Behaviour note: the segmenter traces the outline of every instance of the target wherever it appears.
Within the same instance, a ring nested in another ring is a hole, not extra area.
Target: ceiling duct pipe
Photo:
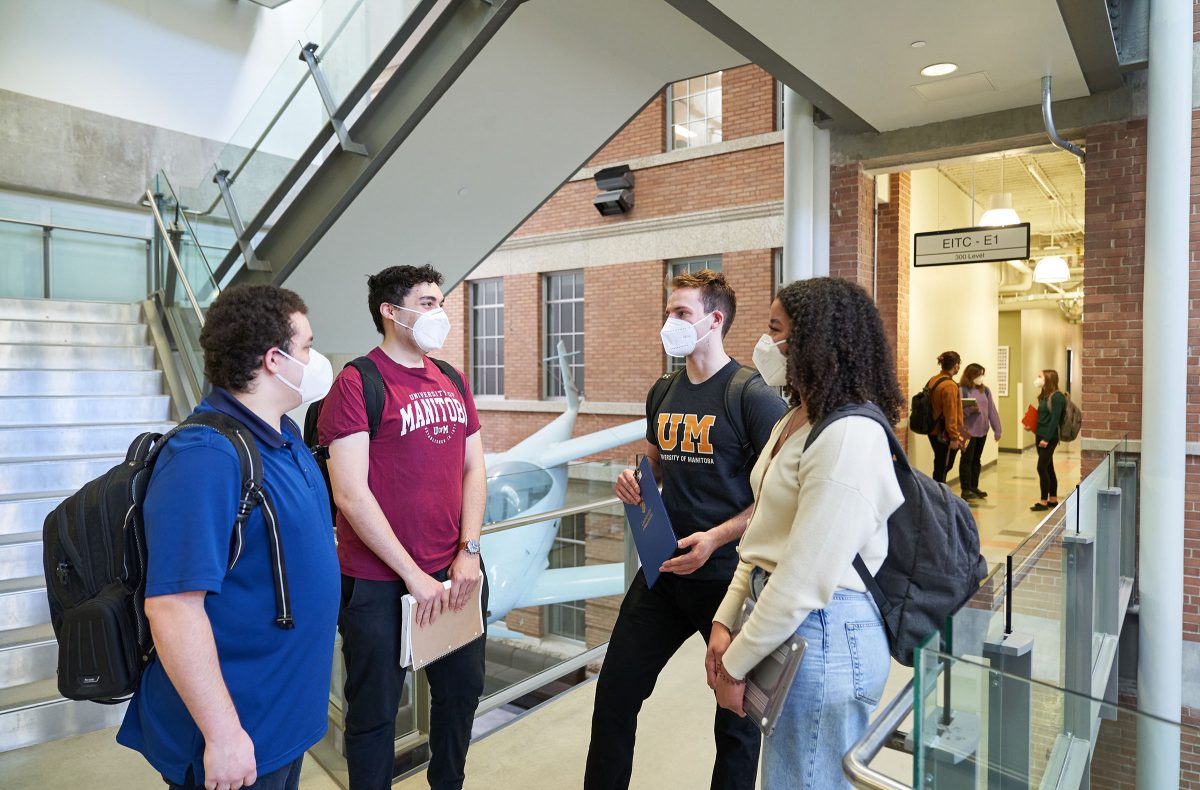
[[[1052,77],[1048,75],[1042,78],[1042,113],[1046,132],[1050,140],[1055,146],[1076,156],[1081,162],[1085,161],[1085,151],[1078,146],[1062,138],[1055,129],[1051,108],[1051,91]]]

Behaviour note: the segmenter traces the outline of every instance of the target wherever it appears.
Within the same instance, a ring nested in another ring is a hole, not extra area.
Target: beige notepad
[[[401,666],[419,669],[432,662],[483,636],[484,628],[481,597],[482,581],[476,587],[471,598],[461,611],[446,610],[439,615],[431,625],[416,627],[413,621],[417,603],[411,593],[402,597],[402,643]],[[449,590],[451,582],[446,580],[444,587]]]

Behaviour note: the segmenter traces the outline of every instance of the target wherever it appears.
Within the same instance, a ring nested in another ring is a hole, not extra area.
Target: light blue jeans
[[[870,594],[839,589],[826,608],[812,612],[795,632],[806,640],[807,649],[773,734],[762,742],[762,788],[766,790],[850,788],[841,769],[843,756],[865,731],[871,714],[880,701],[890,669],[890,655],[883,624],[877,608]],[[751,594],[756,599],[768,575],[756,567],[751,578]]]

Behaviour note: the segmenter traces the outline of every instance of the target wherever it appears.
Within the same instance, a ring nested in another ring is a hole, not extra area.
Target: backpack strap
[[[233,569],[240,558],[244,544],[244,526],[256,508],[262,507],[270,549],[276,607],[276,624],[282,629],[294,628],[294,620],[290,604],[290,595],[278,518],[269,494],[263,486],[263,466],[256,443],[242,422],[217,410],[193,414],[161,438],[152,452],[156,455],[174,435],[182,431],[199,427],[215,431],[232,443],[238,457],[242,482],[231,542],[229,570]]]
[[[846,417],[857,416],[866,417],[873,420],[883,428],[888,439],[889,448],[893,456],[894,463],[898,470],[911,475],[912,469],[907,457],[892,429],[891,425],[882,411],[875,403],[847,404],[835,410],[814,426],[805,443],[805,451],[810,447],[821,433],[833,423]],[[855,555],[853,566],[882,613],[888,609],[887,598],[865,564],[860,554]]]
[[[739,366],[727,382],[724,395],[726,414],[737,438],[744,461],[735,474],[739,476],[753,466],[756,456],[749,434],[745,412],[745,402],[744,393],[750,382],[757,377],[761,378],[760,374],[755,370],[746,366]]]
[[[360,375],[369,430],[369,436],[372,440],[377,435],[381,422],[386,400],[386,388],[381,374],[375,362],[366,356],[361,356],[350,361],[346,367],[353,367]]]
[[[656,380],[647,397],[647,422],[652,422],[657,414],[679,376],[684,372],[685,368],[681,368],[675,371],[665,374]]]
[[[443,374],[449,377],[464,400],[467,398],[465,384],[461,376],[455,367],[445,360],[429,357],[430,361],[434,363]]]

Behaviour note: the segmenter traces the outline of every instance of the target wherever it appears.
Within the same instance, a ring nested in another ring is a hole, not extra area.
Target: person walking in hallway
[[[653,588],[647,585],[644,570],[639,570],[624,597],[598,680],[584,780],[585,790],[617,790],[630,786],[638,714],[666,663],[685,641],[698,633],[707,641],[717,609],[737,565],[736,544],[746,526],[753,497],[748,474],[787,404],[758,375],[729,357],[722,344],[736,313],[736,296],[721,273],[705,270],[675,277],[666,307],[667,319],[660,335],[667,355],[686,360],[684,368],[659,379],[647,395],[647,454],[662,485],[662,497],[680,546],[677,555],[663,564]],[[717,707],[713,728],[717,754],[710,784],[713,789],[750,790],[755,784],[761,736],[754,723]],[[625,504],[641,503],[640,487],[632,469],[625,469],[617,480],[616,493]]]
[[[962,398],[972,400],[975,404],[964,407],[964,431],[969,438],[960,463],[960,486],[962,499],[969,501],[986,498],[988,493],[979,489],[979,480],[981,469],[981,460],[990,427],[997,442],[1001,439],[1002,427],[994,396],[983,380],[985,368],[977,363],[972,363],[967,366],[959,383]]]
[[[753,514],[739,549],[740,563],[713,623],[706,663],[707,677],[721,707],[743,716],[747,673],[794,633],[806,640],[807,648],[772,734],[763,744],[762,785],[765,790],[826,790],[849,787],[841,769],[843,756],[864,732],[884,690],[892,660],[881,614],[853,563],[859,555],[869,574],[877,574],[889,550],[887,519],[904,502],[885,428],[869,416],[851,415],[834,420],[806,447],[813,427],[844,406],[867,405],[893,424],[899,419],[902,398],[882,320],[871,298],[858,285],[832,277],[797,281],[782,289],[770,308],[768,330],[756,348],[755,361],[768,384],[786,386],[793,408],[776,426],[750,477],[755,495]],[[742,616],[747,598],[756,602],[748,618]]]
[[[1059,442],[1059,427],[1065,411],[1067,396],[1058,389],[1059,378],[1057,371],[1046,368],[1035,381],[1035,386],[1038,390],[1038,420],[1035,434],[1036,438],[1038,461],[1037,465],[1040,487],[1040,500],[1029,509],[1036,512],[1053,509],[1058,503],[1057,479],[1054,467],[1053,456]]]
[[[934,467],[932,478],[936,481],[945,483],[949,472],[953,468],[956,456],[967,440],[963,428],[963,412],[960,391],[954,384],[954,377],[959,372],[961,357],[956,351],[945,351],[937,358],[941,371],[929,380],[926,387],[932,393],[934,428],[929,437],[934,456]]]
[[[400,665],[402,596],[412,594],[416,602],[415,621],[423,627],[447,609],[463,610],[481,584],[482,609],[487,610],[488,590],[478,547],[486,500],[486,477],[482,439],[474,400],[459,371],[427,354],[443,346],[451,326],[443,309],[442,274],[428,266],[392,266],[367,279],[370,317],[382,340],[379,346],[341,371],[319,413],[320,443],[329,447],[328,467],[335,504],[341,579],[341,612],[339,622],[345,666],[345,748],[350,790],[386,790],[392,786],[397,713],[407,671]],[[484,686],[485,638],[479,638],[425,667],[431,693],[428,782],[433,790],[461,790],[474,717]],[[383,389],[385,398],[374,432],[364,393],[369,384]]]

